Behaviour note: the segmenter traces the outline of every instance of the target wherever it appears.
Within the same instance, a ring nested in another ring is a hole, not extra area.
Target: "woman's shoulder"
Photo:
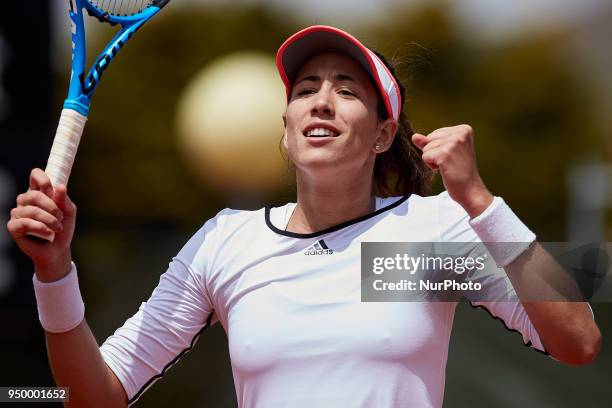
[[[242,210],[230,208],[224,208],[216,213],[213,217],[208,218],[197,230],[191,237],[183,249],[189,248],[191,252],[195,252],[204,245],[209,246],[211,245],[216,246],[223,242],[244,236],[249,235],[248,228],[249,224],[254,225],[253,221],[262,213],[263,209],[255,210]]]
[[[440,206],[449,209],[459,210],[463,208],[459,204],[452,199],[446,190],[444,190],[438,194],[428,195],[421,195],[414,193],[404,196],[376,197],[377,201],[377,208],[383,207],[400,201],[405,202],[408,206],[413,205],[418,205],[434,207]]]
[[[450,209],[455,209],[462,208],[457,202],[452,199],[447,191],[443,189],[440,193],[431,195],[423,196],[417,194],[413,194],[410,196],[410,200],[417,201],[424,204],[444,206]]]
[[[405,214],[415,216],[428,218],[442,222],[456,222],[469,218],[462,206],[452,199],[446,190],[437,194],[427,195],[412,194],[401,204],[406,206],[405,210]],[[397,200],[399,197],[389,197],[382,200],[381,206],[389,205]]]
[[[216,228],[223,227],[223,229],[240,227],[252,222],[259,217],[260,217],[264,210],[263,208],[255,210],[246,210],[230,208],[225,208],[221,210],[214,216],[206,221],[203,226],[204,229]]]

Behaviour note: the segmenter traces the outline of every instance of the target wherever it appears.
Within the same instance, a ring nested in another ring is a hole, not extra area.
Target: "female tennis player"
[[[360,250],[362,242],[455,242],[484,243],[505,278],[488,283],[489,289],[516,296],[513,288],[538,286],[538,270],[550,263],[548,254],[501,198],[491,195],[478,173],[474,148],[474,131],[467,125],[443,127],[428,135],[413,134],[403,112],[405,90],[388,62],[346,32],[327,26],[312,26],[293,35],[278,49],[277,65],[288,94],[283,142],[297,175],[297,202],[255,211],[223,210],[203,225],[172,260],[149,300],[99,347],[86,322],[70,248],[77,211],[64,186],[53,187],[42,169],[32,170],[29,191],[19,196],[7,227],[19,246],[35,263],[34,281],[40,320],[45,330],[50,361],[56,383],[70,388],[71,407],[121,407],[131,404],[192,346],[204,329],[219,321],[226,330],[239,407],[442,407],[448,346],[456,302],[361,302]],[[591,362],[598,353],[602,337],[586,302],[473,301],[503,321],[507,328],[520,333],[524,344],[573,366]],[[431,168],[439,171],[447,191],[435,196],[424,196]],[[25,235],[29,233],[46,234],[54,230],[57,236],[53,243],[42,243]],[[491,245],[511,241],[511,247]]]

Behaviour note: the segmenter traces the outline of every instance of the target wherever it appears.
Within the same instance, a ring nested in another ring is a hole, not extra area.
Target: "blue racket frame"
[[[84,116],[88,116],[91,96],[107,67],[130,37],[147,21],[163,8],[170,0],[152,0],[147,7],[140,12],[129,16],[121,16],[109,15],[85,0],[69,0],[69,13],[71,21],[72,39],[72,69],[68,96],[64,103],[64,108],[75,110]],[[120,24],[121,28],[97,59],[90,70],[86,74],[86,53],[85,30],[83,14],[85,9],[91,16],[112,25]]]

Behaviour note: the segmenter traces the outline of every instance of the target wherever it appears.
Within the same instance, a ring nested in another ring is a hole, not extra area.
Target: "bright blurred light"
[[[596,14],[598,10],[604,10],[609,4],[608,0],[583,0],[579,1],[571,0],[515,0],[511,2],[484,0],[461,0],[452,2],[452,10],[466,28],[475,33],[485,33],[489,36],[488,40],[495,39],[501,39],[505,37],[520,34],[526,29],[541,29],[546,26],[573,25]],[[480,37],[481,41],[488,39]]]
[[[177,121],[181,149],[190,166],[204,182],[231,193],[261,192],[273,189],[283,182],[286,166],[279,150],[279,142],[283,133],[282,114],[285,107],[284,89],[272,57],[253,53],[241,53],[225,57],[204,68],[188,85],[179,101]]]

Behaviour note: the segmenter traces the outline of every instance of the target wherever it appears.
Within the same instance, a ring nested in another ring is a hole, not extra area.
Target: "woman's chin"
[[[310,170],[314,171],[320,169],[322,170],[337,167],[341,162],[335,153],[327,151],[318,150],[314,151],[304,152],[299,157],[293,160],[295,164],[299,169]]]

